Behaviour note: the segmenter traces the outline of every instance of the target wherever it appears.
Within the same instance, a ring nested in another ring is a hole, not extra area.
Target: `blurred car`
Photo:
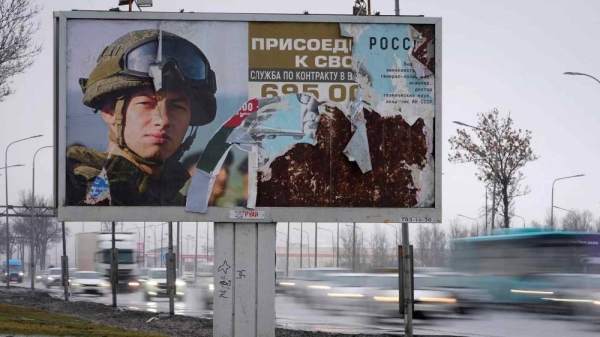
[[[62,272],[61,268],[50,268],[44,273],[44,277],[42,280],[43,284],[48,288],[50,288],[53,286],[62,286]]]
[[[143,286],[143,297],[145,301],[150,301],[154,297],[168,297],[167,286],[167,272],[166,268],[154,268],[150,269],[147,275],[147,280]],[[186,291],[186,283],[180,279],[175,279],[175,297],[178,301],[182,301],[185,299]]]
[[[451,292],[439,289],[423,287],[421,284],[423,279],[428,278],[433,276],[414,274],[414,308],[413,317],[416,319],[422,319],[450,315],[459,312],[460,304]],[[371,280],[369,292],[367,294],[369,302],[369,306],[368,310],[373,320],[377,323],[383,319],[390,318],[400,318],[399,309],[399,287],[398,274],[379,274],[378,277]]]
[[[70,292],[75,296],[81,294],[92,294],[100,296],[104,296],[110,288],[110,284],[108,280],[104,279],[100,273],[93,271],[78,271],[73,274],[70,278],[71,279],[70,286]]]
[[[319,286],[323,281],[325,276],[329,274],[350,272],[350,269],[340,268],[311,268],[307,269],[297,269],[289,270],[289,276],[286,278],[281,278],[276,285],[280,290],[280,294],[288,295],[300,302],[309,304],[313,297],[312,290],[315,286]]]
[[[213,309],[214,295],[214,284],[215,283],[211,282],[205,284],[201,286],[201,292],[200,290],[201,299],[205,309],[207,310],[211,310]]]
[[[147,280],[147,275],[150,269],[148,268],[142,268],[138,269],[138,277],[137,281],[141,284],[145,283]]]
[[[188,284],[196,282],[195,281],[195,276],[193,272],[184,272],[181,278],[184,282],[188,283]]]
[[[285,290],[285,285],[279,284],[282,282],[286,283],[285,271],[280,270],[276,270],[275,275],[275,288],[276,294],[283,294]]]
[[[536,295],[536,299],[541,302],[537,305],[530,308],[547,313],[567,315],[590,316],[597,318],[600,313],[600,275],[588,274],[562,274],[549,273],[536,275],[539,284],[541,281],[546,287],[538,290],[538,294],[531,294],[531,296]]]
[[[42,281],[48,277],[48,270],[43,270],[45,271],[40,271],[40,272],[36,274],[35,282],[37,283],[44,282]]]
[[[308,303],[316,309],[323,309],[329,311],[333,314],[360,314],[365,312],[368,305],[367,298],[370,291],[369,287],[370,279],[378,276],[378,274],[357,273],[335,273],[331,274],[326,274],[322,275],[320,284],[307,285],[307,295],[309,299]]]

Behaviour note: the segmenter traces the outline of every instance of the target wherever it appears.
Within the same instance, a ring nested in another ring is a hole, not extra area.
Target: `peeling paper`
[[[351,161],[356,161],[363,174],[372,170],[372,166],[370,157],[369,144],[366,129],[366,121],[363,114],[362,95],[362,91],[360,87],[357,90],[354,102],[350,106],[349,116],[354,134],[345,148],[343,152],[348,158]]]

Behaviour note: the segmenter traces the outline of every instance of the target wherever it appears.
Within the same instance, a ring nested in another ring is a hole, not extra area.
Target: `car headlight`
[[[210,291],[214,291],[214,284],[209,284],[208,288],[209,288]]]
[[[137,282],[129,282],[128,285],[131,286],[135,287],[139,286],[139,283]]]
[[[175,282],[177,286],[182,286],[186,284],[184,281],[180,280],[176,280],[176,282]]]
[[[52,277],[48,277],[48,281],[53,281],[56,280]]]
[[[79,283],[71,283],[72,286],[81,286],[81,284]]]
[[[36,279],[41,279],[42,277],[43,276],[38,276],[40,275],[36,276]]]
[[[147,284],[152,286],[156,286],[159,284],[155,281],[148,281]]]
[[[109,287],[110,285],[110,284],[106,282],[104,282],[100,283],[100,286],[103,287]]]
[[[23,276],[25,274],[23,272],[19,272],[19,276]]]

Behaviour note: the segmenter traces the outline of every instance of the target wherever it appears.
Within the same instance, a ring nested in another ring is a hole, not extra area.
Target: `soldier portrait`
[[[83,95],[83,104],[91,109],[106,125],[108,146],[104,149],[95,149],[77,145],[69,146],[66,151],[66,204],[76,206],[88,205],[105,206],[185,206],[185,193],[183,189],[190,176],[180,159],[191,147],[200,129],[215,119],[217,105],[215,95],[217,89],[215,74],[207,58],[198,46],[186,39],[162,29],[135,30],[123,35],[104,48],[91,72],[79,80]]]

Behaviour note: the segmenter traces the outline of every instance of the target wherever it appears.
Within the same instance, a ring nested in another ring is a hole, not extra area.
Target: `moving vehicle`
[[[112,241],[112,232],[91,232],[77,234],[77,267],[81,270],[97,271],[106,279],[110,279],[110,273]],[[117,289],[120,291],[133,292],[138,290],[140,285],[138,278],[136,251],[137,245],[136,241],[137,237],[134,233],[126,232],[117,232],[115,235],[115,246],[118,251],[118,264]]]
[[[79,271],[70,276],[70,292],[75,296],[81,294],[92,294],[97,295],[102,297],[107,293],[110,288],[110,284],[107,279],[103,278],[101,274],[97,272],[93,271]]]
[[[51,288],[53,286],[62,286],[62,269],[60,268],[52,268],[48,269],[44,272],[42,282],[47,288]]]
[[[154,297],[168,297],[167,286],[167,272],[166,268],[153,268],[148,271],[147,277],[147,281],[143,284],[143,297],[145,301],[150,301]],[[175,297],[178,301],[182,301],[185,299],[186,291],[186,282],[180,279],[175,279]]]
[[[455,239],[451,241],[451,253],[450,266],[452,270],[469,276],[462,278],[462,284],[467,287],[484,290],[488,295],[489,303],[522,306],[546,306],[563,305],[565,301],[559,301],[554,297],[556,288],[560,288],[562,293],[573,293],[578,291],[585,282],[578,281],[586,275],[600,274],[600,269],[594,261],[600,261],[600,234],[560,231],[543,228],[498,229],[488,236]],[[565,276],[558,277],[558,275],[570,275],[568,284],[563,283]]]
[[[15,260],[11,259],[8,264],[10,275],[10,281],[16,281],[19,283],[23,283],[23,278],[24,272],[23,274],[22,264],[21,260]],[[2,261],[2,274],[1,278],[2,282],[6,283],[8,275],[6,261]]]
[[[435,317],[452,315],[460,312],[461,303],[454,296],[451,292],[437,288],[432,288],[425,286],[425,280],[433,276],[419,274],[415,274],[413,278],[414,282],[414,312],[413,317],[416,319],[423,319]],[[367,310],[376,324],[382,319],[393,318],[400,318],[399,311],[399,289],[398,274],[379,274],[369,281],[369,289],[365,294],[370,302]]]

